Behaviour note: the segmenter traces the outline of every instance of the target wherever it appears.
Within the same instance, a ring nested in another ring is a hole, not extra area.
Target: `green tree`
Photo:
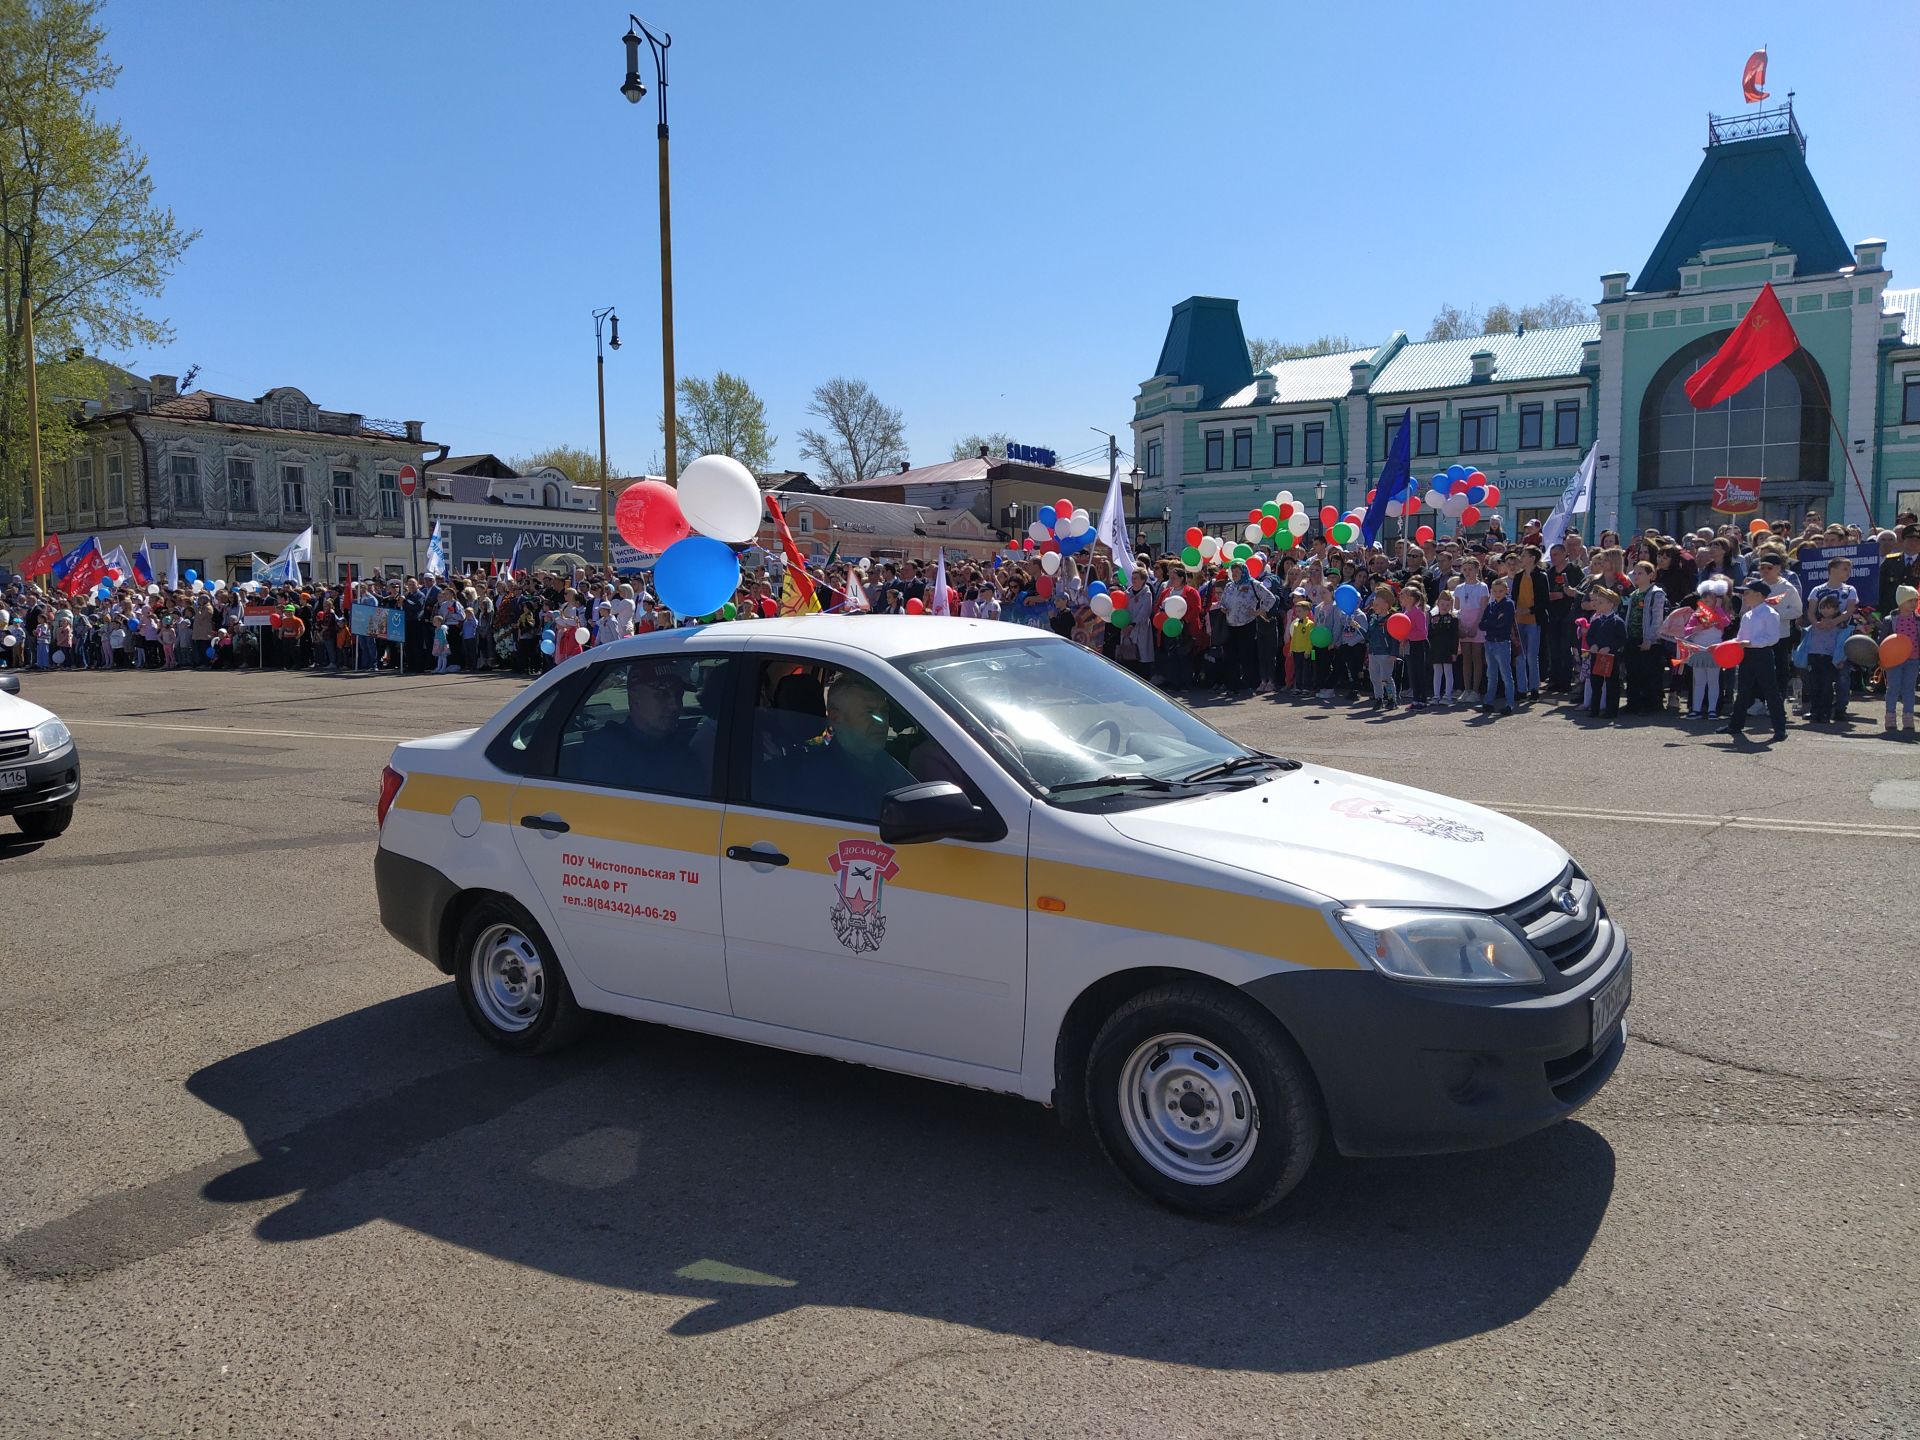
[[[508,458],[508,465],[521,474],[548,467],[559,470],[577,485],[598,487],[601,482],[601,473],[597,451],[562,444],[545,447],[525,455]],[[620,467],[610,459],[608,466],[611,477],[616,480],[622,477]]]
[[[995,432],[991,434],[970,434],[955,440],[950,455],[954,461],[979,457],[982,447],[986,447],[988,459],[1000,460],[1005,458],[1010,439],[1005,433]]]
[[[1477,306],[1464,311],[1451,304],[1445,304],[1436,315],[1425,338],[1429,340],[1446,340],[1586,323],[1593,319],[1592,307],[1585,302],[1560,294],[1554,294],[1541,301],[1516,307],[1504,302],[1495,302],[1483,311]]]
[[[676,443],[680,470],[702,454],[723,454],[735,459],[757,474],[771,469],[772,451],[778,440],[768,432],[764,404],[743,377],[721,370],[710,380],[689,376],[677,381]]]
[[[1278,361],[1339,353],[1366,348],[1346,335],[1324,334],[1314,340],[1306,342],[1284,342],[1271,338],[1255,338],[1248,341],[1249,357],[1255,372],[1265,370]]]
[[[43,467],[58,464],[77,444],[80,401],[103,398],[112,369],[84,355],[163,345],[171,336],[167,324],[142,308],[159,293],[197,233],[182,229],[169,209],[156,205],[146,157],[120,126],[100,119],[95,99],[113,86],[120,71],[105,54],[99,0],[0,0],[0,291],[6,327],[0,347],[0,517],[15,533],[32,532],[31,501],[22,506],[33,425],[40,427]],[[29,299],[32,304],[41,406],[38,418],[27,415],[23,333]]]
[[[805,428],[800,433],[800,455],[821,467],[830,485],[837,486],[872,477],[893,469],[907,456],[902,412],[883,404],[864,381],[836,377],[816,387],[808,411],[824,421],[824,430]]]

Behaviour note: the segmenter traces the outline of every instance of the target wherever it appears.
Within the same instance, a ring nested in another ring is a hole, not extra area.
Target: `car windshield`
[[[1052,799],[1072,801],[1136,790],[1143,799],[1166,798],[1169,781],[1181,781],[1206,768],[1253,754],[1131,674],[1078,645],[1061,640],[1036,638],[926,654],[901,661],[903,671],[974,735],[1018,779]]]

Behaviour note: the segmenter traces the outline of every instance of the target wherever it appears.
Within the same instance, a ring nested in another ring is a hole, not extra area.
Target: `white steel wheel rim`
[[[1124,1128],[1137,1153],[1159,1173],[1182,1184],[1202,1186],[1221,1184],[1241,1172],[1249,1163],[1258,1140],[1259,1120],[1252,1089],[1241,1068],[1221,1047],[1191,1034],[1173,1033],[1154,1036],[1136,1047],[1120,1069],[1117,1098]]]
[[[475,1001],[488,1023],[505,1033],[521,1033],[535,1025],[544,1009],[547,987],[543,960],[537,947],[516,927],[505,923],[491,926],[478,937],[470,953],[470,975]]]

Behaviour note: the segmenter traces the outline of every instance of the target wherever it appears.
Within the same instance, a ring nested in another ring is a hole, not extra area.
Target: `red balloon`
[[[1711,650],[1712,656],[1718,667],[1724,669],[1738,668],[1744,656],[1745,648],[1738,640],[1726,640],[1714,645]]]
[[[1478,522],[1482,516],[1479,508],[1469,504],[1463,510],[1460,518],[1463,525],[1472,525]]]
[[[692,527],[685,517],[675,488],[657,480],[643,480],[631,485],[621,492],[616,503],[615,526],[623,539],[636,549],[646,553],[659,553],[692,533]]]
[[[1257,525],[1261,523],[1264,517],[1262,511],[1256,508],[1248,511],[1248,523]]]
[[[1435,537],[1435,533],[1431,525],[1422,525],[1416,529],[1414,537],[1417,543],[1423,546],[1430,545]]]
[[[1469,488],[1476,486],[1485,486],[1487,482],[1485,475],[1481,470],[1476,469],[1469,472],[1466,478],[1466,483]]]
[[[1018,551],[1020,548],[1020,542],[1017,540],[1009,540],[1007,548],[1011,551]]]
[[[1267,536],[1275,535],[1280,522],[1273,516],[1262,515],[1257,522],[1263,534]]]
[[[1389,635],[1395,640],[1404,641],[1411,635],[1412,623],[1409,617],[1403,612],[1394,612],[1387,617],[1386,628]]]
[[[1500,501],[1500,488],[1496,485],[1487,485],[1486,503],[1490,505],[1497,505]]]
[[[904,609],[907,614],[918,615],[924,613],[925,606],[919,598],[909,598],[905,603]]]
[[[1264,572],[1264,562],[1260,555],[1256,554],[1249,557],[1246,563],[1250,576],[1257,578]]]
[[[1320,512],[1320,519],[1323,530],[1331,528],[1334,524],[1338,523],[1339,515],[1336,507],[1329,505],[1324,505]]]
[[[1369,489],[1367,493],[1366,500],[1367,505],[1370,506],[1373,504],[1376,494],[1375,489]]]
[[[1075,509],[1073,502],[1069,499],[1062,498],[1055,505],[1057,520],[1062,521],[1070,519]]]
[[[1042,599],[1051,598],[1054,588],[1054,577],[1042,573],[1036,580],[1036,592]]]
[[[1279,520],[1288,520],[1294,512],[1295,507],[1291,503],[1285,502],[1280,502],[1277,507]]]
[[[1022,541],[1022,547],[1025,552],[1033,552],[1035,543],[1029,536]]]
[[[1188,546],[1197,548],[1204,538],[1204,531],[1199,526],[1191,526],[1186,532],[1185,538]]]

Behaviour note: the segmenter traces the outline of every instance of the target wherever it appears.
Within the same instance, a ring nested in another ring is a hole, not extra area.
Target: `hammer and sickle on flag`
[[[1742,80],[1744,100],[1748,103],[1756,103],[1768,98],[1769,92],[1765,90],[1767,66],[1767,51],[1764,47],[1750,55],[1744,66]]]

